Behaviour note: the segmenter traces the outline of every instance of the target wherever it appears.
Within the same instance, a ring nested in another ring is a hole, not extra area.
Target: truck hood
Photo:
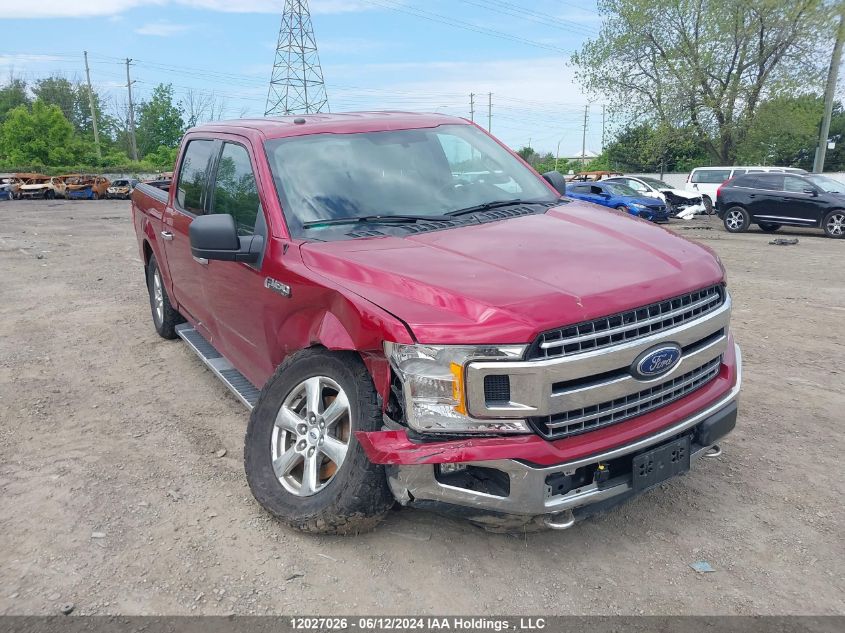
[[[419,342],[433,344],[506,344],[531,342],[540,332],[645,305],[719,282],[723,277],[722,267],[710,249],[629,215],[574,201],[541,214],[408,236],[304,243],[300,249],[306,267],[359,295],[404,321]]]

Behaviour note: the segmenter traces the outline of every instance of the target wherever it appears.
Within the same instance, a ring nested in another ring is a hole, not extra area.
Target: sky
[[[492,93],[492,133],[515,149],[530,144],[538,151],[573,156],[580,153],[585,110],[588,105],[586,149],[599,153],[602,143],[602,101],[582,93],[568,59],[587,40],[596,36],[601,23],[594,0],[309,0],[330,107],[333,112],[386,109],[435,112],[470,117],[470,93],[477,94],[475,120],[487,128],[488,93]],[[88,50],[92,84],[114,104],[126,102],[126,58],[132,58],[133,99],[142,101],[158,83],[172,83],[177,99],[184,99],[188,91],[213,95],[224,104],[224,119],[264,114],[284,0],[36,0],[24,6],[19,0],[0,0],[2,31],[0,42],[0,84],[7,82],[11,72],[30,81],[56,73],[71,79],[84,79],[83,50]]]

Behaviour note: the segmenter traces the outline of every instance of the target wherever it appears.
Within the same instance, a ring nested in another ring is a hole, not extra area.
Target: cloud
[[[134,8],[146,6],[157,6],[178,5],[213,11],[231,13],[259,13],[280,14],[284,4],[277,0],[91,0],[80,2],[70,2],[66,0],[40,0],[27,6],[25,11],[21,10],[20,0],[0,0],[0,15],[9,16],[19,16],[23,19],[68,18],[78,17],[113,16]],[[310,4],[311,14],[332,14],[364,11],[375,7],[362,0],[312,0]]]
[[[166,21],[159,21],[145,24],[135,30],[135,33],[142,35],[161,37],[169,37],[186,31],[194,27],[188,25],[171,23]]]

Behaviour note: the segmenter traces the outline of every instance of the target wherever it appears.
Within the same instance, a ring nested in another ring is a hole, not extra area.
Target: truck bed
[[[139,183],[135,188],[135,193],[142,193],[166,205],[168,200],[170,181],[158,181],[153,183]]]

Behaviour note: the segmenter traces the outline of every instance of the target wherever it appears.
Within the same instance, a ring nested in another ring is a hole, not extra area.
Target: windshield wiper
[[[518,204],[531,204],[532,202],[519,199],[512,199],[510,200],[499,200],[464,208],[448,212],[446,215],[454,217],[492,209],[501,207],[510,206]]]
[[[380,215],[358,216],[335,218],[329,218],[311,221],[303,223],[302,228],[307,229],[322,226],[327,226],[358,223],[412,223],[420,221],[450,221],[454,219],[449,215],[392,215]]]

